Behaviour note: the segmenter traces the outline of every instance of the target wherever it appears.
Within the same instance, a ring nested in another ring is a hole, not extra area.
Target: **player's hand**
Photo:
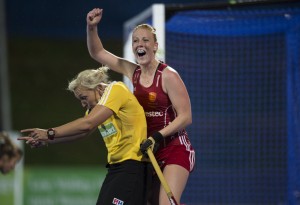
[[[39,141],[39,140],[32,137],[20,137],[16,139],[26,141],[26,145],[27,144],[32,148],[39,148],[44,146],[48,146],[48,142],[44,141]]]
[[[147,151],[148,149],[152,149],[152,151],[154,150],[154,146],[153,145],[155,144],[155,140],[151,137],[148,138],[148,139],[143,142],[140,146],[140,149],[143,155],[146,156],[147,156]]]
[[[29,128],[31,129],[26,129],[19,131],[23,134],[26,134],[22,137],[20,137],[20,140],[27,140],[29,138],[35,139],[37,141],[48,141],[47,129],[46,131],[46,129],[34,128]]]
[[[153,136],[151,136],[140,145],[140,149],[143,155],[146,156],[147,156],[147,151],[150,147],[152,150],[154,154],[157,150],[158,150],[160,141],[164,138],[163,137],[161,133],[160,132],[156,132],[151,135]]]
[[[21,140],[26,141],[26,144],[30,145],[31,148],[37,148],[48,145],[48,141],[47,130],[43,129],[35,128],[29,128],[31,129],[26,129],[19,131],[23,134],[26,134],[21,137],[18,138],[18,140]]]
[[[45,141],[37,141],[34,143],[30,144],[31,148],[38,148],[46,146],[48,146],[48,143]]]
[[[87,14],[86,21],[87,21],[87,25],[91,26],[95,26],[99,23],[102,18],[103,9],[96,8],[92,10]]]

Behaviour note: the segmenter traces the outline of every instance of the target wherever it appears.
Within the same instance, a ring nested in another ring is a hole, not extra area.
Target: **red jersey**
[[[162,72],[167,66],[166,64],[160,63],[155,73],[152,85],[149,87],[145,87],[139,83],[140,79],[141,72],[141,68],[137,67],[133,75],[133,81],[132,79],[134,90],[134,94],[144,109],[146,117],[147,123],[147,132],[149,137],[153,132],[158,131],[162,129],[171,123],[175,118],[177,114],[175,110],[172,105],[171,101],[166,93],[162,90]],[[173,141],[172,139],[177,137],[185,133],[187,132],[184,129],[180,132],[185,132],[183,133],[178,133],[178,132],[173,135],[166,138],[167,141]]]
[[[177,114],[167,94],[163,91],[162,86],[162,72],[167,66],[166,64],[160,63],[155,73],[152,85],[148,87],[145,87],[140,84],[141,67],[137,67],[133,75],[132,79],[134,90],[134,94],[144,109],[146,117],[147,123],[147,135],[150,136],[153,132],[158,131],[162,129],[171,123],[175,118]],[[182,129],[181,131],[177,132],[171,136],[164,137],[164,139],[160,144],[159,148],[155,154],[157,160],[161,166],[162,170],[167,164],[176,164],[182,166],[190,172],[193,170],[195,162],[195,153],[193,148],[188,138],[186,130]]]

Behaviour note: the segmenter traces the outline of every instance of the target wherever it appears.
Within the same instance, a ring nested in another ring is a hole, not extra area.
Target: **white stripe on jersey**
[[[105,104],[109,96],[113,85],[117,83],[116,82],[115,80],[114,82],[110,83],[106,88],[103,94],[103,95],[100,100],[98,104],[103,105]]]

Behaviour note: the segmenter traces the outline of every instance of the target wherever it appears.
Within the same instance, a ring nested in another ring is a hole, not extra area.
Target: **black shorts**
[[[108,165],[108,172],[102,185],[97,201],[97,205],[112,205],[110,204],[119,205],[147,205],[147,195],[151,185],[152,166],[150,163],[142,162],[132,160],[128,160],[117,164]]]

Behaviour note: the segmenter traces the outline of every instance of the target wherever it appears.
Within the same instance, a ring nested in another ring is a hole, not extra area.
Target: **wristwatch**
[[[54,129],[52,128],[51,128],[47,130],[47,135],[49,140],[54,140],[55,135],[56,133]]]

